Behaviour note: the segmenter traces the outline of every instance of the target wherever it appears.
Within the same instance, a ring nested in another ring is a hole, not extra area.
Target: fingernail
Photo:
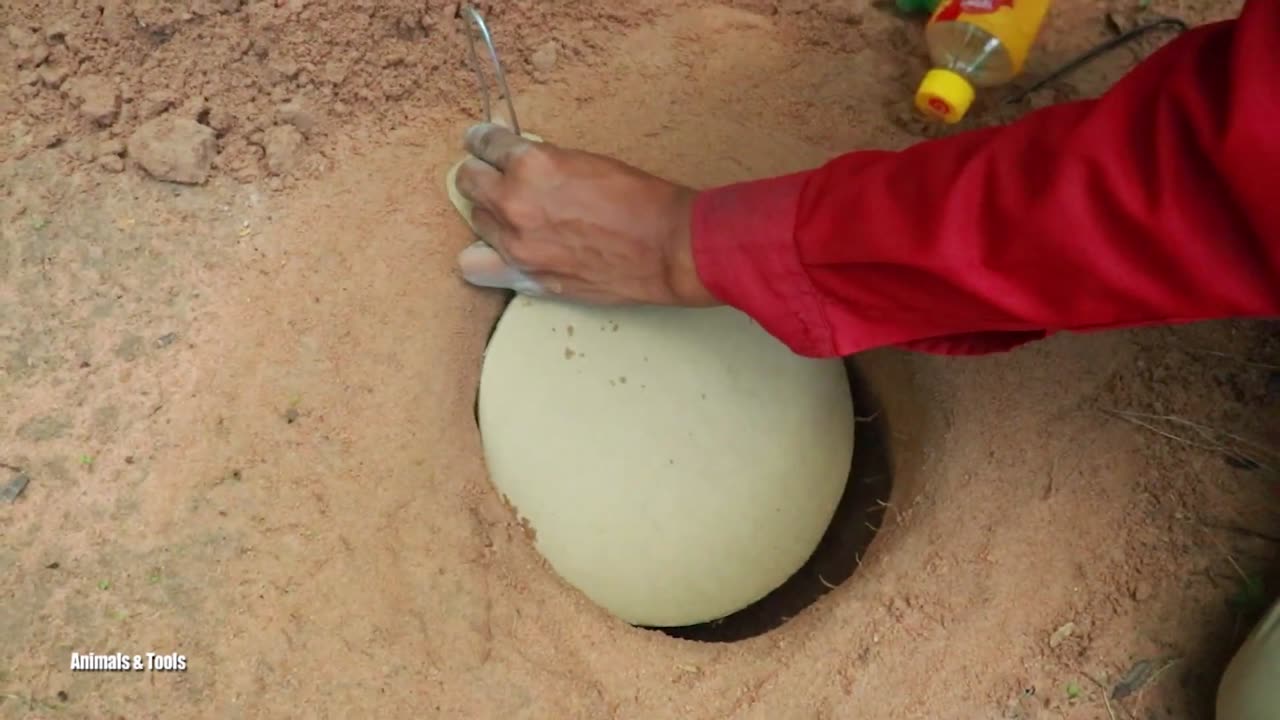
[[[526,276],[512,284],[511,289],[520,294],[532,296],[538,296],[543,295],[545,291],[542,285]]]
[[[469,127],[464,134],[464,143],[471,144],[477,142],[481,134],[493,124],[485,122],[475,124]]]

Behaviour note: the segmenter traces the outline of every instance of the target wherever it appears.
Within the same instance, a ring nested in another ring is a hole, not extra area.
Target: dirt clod
[[[124,159],[116,155],[103,155],[96,160],[96,165],[106,171],[116,173],[123,172],[125,165]]]
[[[297,165],[301,149],[305,141],[301,132],[296,128],[290,125],[278,125],[266,131],[263,143],[266,153],[266,160],[269,171],[275,175],[288,175]]]
[[[112,155],[118,156],[124,154],[126,150],[125,142],[117,138],[110,138],[98,143],[97,150],[99,156]]]
[[[167,111],[176,104],[177,98],[174,93],[163,90],[149,92],[143,97],[138,110],[143,120],[149,120]]]
[[[279,106],[276,115],[278,121],[283,124],[291,125],[305,135],[309,133],[316,127],[317,121],[316,116],[305,101],[300,99],[294,99]]]
[[[70,94],[78,99],[80,103],[79,110],[82,116],[99,125],[109,126],[117,119],[121,106],[121,98],[119,92],[111,81],[104,77],[96,75],[88,75],[76,80]]]
[[[1067,622],[1054,631],[1050,638],[1048,643],[1051,648],[1057,648],[1071,636],[1076,627],[1074,622]]]
[[[36,46],[39,41],[37,35],[28,29],[17,25],[11,25],[6,28],[6,36],[10,45],[17,49],[27,49]]]
[[[215,133],[212,129],[189,119],[166,115],[154,119],[141,126],[128,140],[128,153],[146,172],[157,179],[184,184],[203,184],[209,177],[216,151]]]
[[[55,89],[60,88],[70,75],[70,69],[64,65],[47,65],[42,66],[37,70],[37,74],[41,82],[48,87]]]
[[[539,47],[530,57],[530,61],[534,68],[540,72],[545,73],[552,71],[556,67],[559,57],[559,49],[555,41],[548,41]]]

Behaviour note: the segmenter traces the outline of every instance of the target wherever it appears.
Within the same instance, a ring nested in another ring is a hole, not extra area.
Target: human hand
[[[475,285],[513,289],[523,294],[553,296],[600,304],[630,303],[705,307],[719,303],[699,280],[692,255],[690,226],[695,192],[609,158],[522,138],[504,127],[486,123],[469,129],[464,145],[471,155],[457,172],[457,191],[473,203],[471,221],[481,241],[463,250],[458,260],[464,278]]]

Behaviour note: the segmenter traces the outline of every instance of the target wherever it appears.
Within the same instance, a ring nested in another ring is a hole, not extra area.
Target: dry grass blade
[[[1280,464],[1280,450],[1220,429],[1211,427],[1182,417],[1103,408],[1102,412],[1125,421],[1182,444],[1246,461],[1272,474],[1277,474],[1277,468]],[[1184,432],[1174,432],[1175,428]]]
[[[1256,361],[1236,355],[1219,351],[1197,348],[1184,348],[1189,352],[1217,357],[1232,360],[1245,366],[1275,371],[1280,371],[1280,365],[1269,363]]]

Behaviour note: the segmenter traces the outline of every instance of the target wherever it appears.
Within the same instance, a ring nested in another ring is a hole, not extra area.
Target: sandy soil
[[[889,418],[894,486],[880,531],[854,575],[775,630],[737,642],[695,642],[618,624],[555,579],[486,481],[472,409],[481,350],[503,298],[463,285],[451,260],[469,238],[442,195],[441,179],[479,107],[446,3],[204,0],[60,1],[0,5],[0,241],[0,483],[22,473],[31,482],[15,503],[0,503],[0,709],[4,717],[879,718],[1199,718],[1208,716],[1216,675],[1275,586],[1279,505],[1275,479],[1188,422],[1275,444],[1280,343],[1271,325],[1234,322],[1055,339],[1003,356],[958,361],[878,351],[857,359]],[[929,132],[906,111],[924,57],[917,25],[864,1],[495,2],[489,16],[511,67],[524,125],[551,140],[606,152],[699,186],[802,168],[854,147],[903,147]],[[1106,12],[1127,23],[1130,6],[1090,0],[1057,3],[1028,75],[1032,78],[1108,35]],[[1016,106],[978,108],[973,125],[1007,120],[1037,104],[1098,94],[1163,37],[1115,53]],[[70,673],[71,652],[184,653],[184,673]],[[1231,15],[1235,4],[1157,0],[1154,9],[1201,22]]]

